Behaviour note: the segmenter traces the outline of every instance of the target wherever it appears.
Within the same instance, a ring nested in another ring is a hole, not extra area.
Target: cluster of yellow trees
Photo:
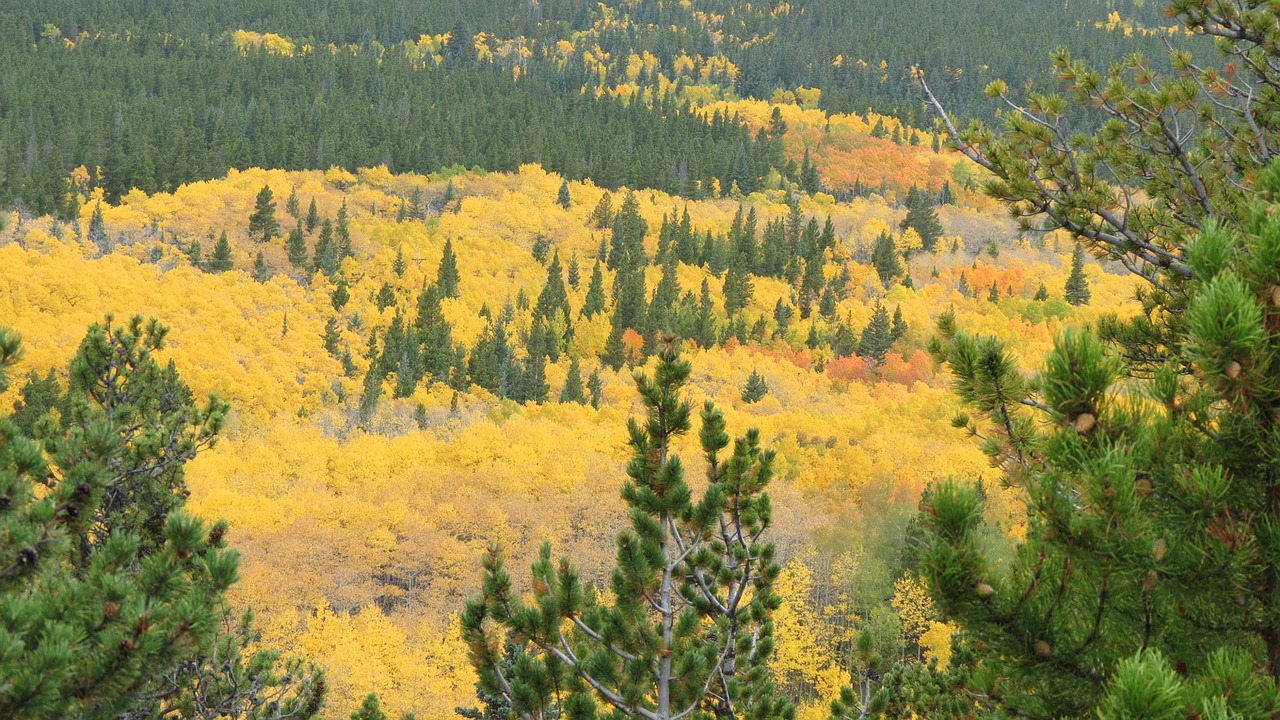
[[[521,293],[536,299],[547,272],[530,251],[542,237],[567,265],[577,256],[583,280],[568,296],[576,315],[603,235],[588,219],[606,191],[587,183],[569,183],[570,206],[557,202],[562,179],[532,165],[515,174],[447,173],[430,177],[392,175],[383,168],[322,173],[249,170],[151,197],[135,191],[114,206],[86,196],[79,227],[11,215],[0,233],[0,324],[19,331],[28,354],[18,372],[64,366],[87,325],[108,313],[153,315],[172,328],[165,354],[197,393],[218,393],[236,408],[222,442],[191,464],[191,508],[207,517],[227,517],[244,559],[236,599],[257,609],[266,638],[328,666],[336,717],[374,690],[390,711],[415,710],[422,719],[451,718],[454,705],[474,705],[473,682],[453,614],[476,588],[478,560],[487,543],[501,542],[518,570],[546,538],[587,572],[600,574],[611,563],[611,539],[620,522],[625,419],[637,406],[629,371],[604,371],[601,407],[555,403],[519,406],[476,389],[458,394],[440,385],[419,387],[410,398],[382,401],[370,419],[355,411],[370,332],[389,327],[397,307],[379,308],[377,295],[385,284],[408,310],[425,282],[433,282],[446,240],[452,240],[461,272],[460,297],[442,303],[456,342],[471,345],[484,329],[483,305],[494,313]],[[841,651],[865,622],[907,639],[900,654],[931,653],[947,661],[949,629],[935,620],[914,578],[893,576],[895,542],[928,480],[985,473],[985,458],[950,422],[956,404],[921,350],[940,311],[954,309],[961,327],[1011,338],[1024,357],[1039,358],[1064,320],[1027,310],[1040,284],[1059,297],[1069,264],[1052,235],[1039,243],[1020,238],[976,200],[938,208],[946,234],[933,254],[913,254],[908,263],[915,287],[884,290],[869,260],[871,244],[883,231],[898,235],[903,213],[893,192],[841,203],[822,193],[798,198],[801,211],[837,229],[828,273],[847,268],[853,283],[837,314],[861,328],[877,300],[899,308],[910,329],[880,369],[836,361],[804,345],[812,319],[794,321],[785,339],[691,349],[694,402],[713,398],[732,427],[760,427],[763,441],[778,450],[774,539],[785,562],[775,671],[814,717],[848,675]],[[272,189],[285,235],[296,222],[284,209],[288,198],[328,219],[347,208],[354,256],[341,261],[350,299],[339,313],[332,304],[335,280],[290,265],[281,237],[263,244],[247,237],[247,219],[264,184]],[[695,229],[725,232],[742,203],[756,210],[761,224],[791,212],[780,190],[694,202],[646,190],[636,192],[653,253],[663,214],[689,212]],[[606,318],[574,318],[574,341],[546,376],[556,397],[574,356],[594,370],[610,329]],[[1128,279],[1088,267],[1095,304],[1074,310],[1071,322],[1086,322],[1129,297]],[[216,274],[192,266],[188,252],[194,239],[209,253],[223,231],[232,243],[234,270]],[[745,316],[769,318],[793,290],[781,280],[758,278]],[[456,199],[424,220],[401,217],[407,197],[441,198],[448,186]],[[355,367],[349,374],[321,342],[326,325],[335,316]],[[1020,532],[1011,498],[991,487],[993,519],[1012,535]],[[679,266],[681,289],[696,292],[705,278],[719,299],[723,281],[700,267]],[[959,162],[924,145],[912,151],[927,177]],[[770,392],[758,403],[743,403],[740,391],[753,371],[764,376]],[[105,255],[86,235],[98,210],[116,248]],[[791,105],[785,116],[799,134],[817,126]],[[258,252],[271,275],[262,282],[251,277]],[[5,409],[17,398],[20,381],[0,398]],[[697,457],[696,438],[688,438],[685,458]],[[992,303],[984,290],[994,284],[1003,297]],[[749,113],[767,123],[765,107]],[[957,291],[961,276],[974,292]],[[650,290],[661,270],[650,267]]]

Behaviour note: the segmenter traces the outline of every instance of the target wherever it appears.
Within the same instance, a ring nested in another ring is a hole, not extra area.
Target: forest
[[[0,459],[0,716],[18,718],[857,720],[865,718],[1274,718],[1280,711],[1280,495],[1273,480],[1280,415],[1279,71],[1277,9],[1247,2],[978,2],[968,6],[717,0],[187,1],[172,9],[136,0],[14,0],[0,14]]]

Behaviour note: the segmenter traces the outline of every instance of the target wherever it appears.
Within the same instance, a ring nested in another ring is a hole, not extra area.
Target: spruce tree
[[[610,193],[605,192],[597,204],[589,218],[591,227],[595,229],[607,229],[612,227],[614,220],[614,212],[612,204],[612,198]]]
[[[321,272],[330,277],[337,273],[341,259],[339,249],[335,241],[332,223],[326,219],[323,224],[314,251],[314,270]]]
[[[445,298],[460,298],[460,276],[456,256],[454,252],[451,239],[447,239],[443,251],[437,274],[437,285]]]
[[[760,401],[767,395],[769,391],[764,378],[754,369],[741,393],[741,398],[744,403],[753,404]]]
[[[1091,294],[1083,268],[1084,258],[1084,247],[1078,243],[1073,250],[1070,274],[1066,282],[1064,294],[1066,301],[1075,306],[1085,305],[1089,303]]]
[[[343,203],[339,210],[334,223],[334,231],[338,248],[338,256],[340,260],[349,257],[353,257],[352,244],[350,233],[347,205],[344,197]]]
[[[339,278],[331,295],[331,304],[335,310],[340,311],[346,305],[350,298],[347,281],[343,278]]]
[[[210,272],[219,273],[231,270],[233,266],[232,250],[225,229],[221,234],[215,246],[213,254],[210,259],[207,267]]]
[[[877,303],[876,308],[870,321],[862,332],[857,351],[861,357],[872,360],[878,364],[882,362],[893,341],[890,318],[887,310],[881,303]]]
[[[286,251],[289,262],[296,268],[303,269],[307,268],[309,263],[308,250],[304,233],[301,226],[296,226],[290,233],[286,242]]]
[[[895,342],[906,335],[908,327],[903,317],[900,305],[895,308],[892,320],[891,335],[892,342]]]
[[[590,398],[590,404],[593,409],[599,409],[601,403],[603,399],[603,383],[599,372],[599,368],[595,368],[588,378],[587,384],[587,388]]]
[[[581,270],[577,252],[575,251],[570,261],[568,268],[567,280],[570,287],[576,291],[579,289],[581,278]]]
[[[403,245],[397,247],[397,251],[393,263],[392,269],[397,277],[402,277],[408,268],[403,253]]]
[[[307,232],[312,232],[320,225],[320,219],[315,198],[313,197],[310,202],[305,218],[305,227]]]
[[[534,605],[526,605],[504,569],[502,554],[495,548],[485,556],[481,595],[467,604],[461,622],[471,661],[487,694],[505,696],[522,717],[543,717],[550,713],[572,717],[590,717],[603,706],[619,717],[671,720],[690,715],[789,718],[795,711],[774,693],[767,661],[773,647],[770,613],[780,602],[772,587],[779,570],[770,544],[762,540],[772,517],[765,489],[772,473],[773,452],[761,449],[754,429],[738,440],[729,458],[720,457],[730,442],[722,415],[709,402],[703,407],[700,439],[708,464],[708,490],[697,499],[684,481],[680,459],[668,452],[672,441],[691,430],[692,406],[682,396],[691,368],[678,358],[676,338],[667,337],[654,376],[636,375],[647,418],[629,423],[633,458],[621,496],[632,509],[632,526],[621,533],[609,601],[597,601],[593,585],[583,580],[567,559],[556,564],[546,543],[532,569]],[[525,657],[507,672],[498,671],[504,661],[493,628],[520,641]]]
[[[884,288],[888,289],[896,280],[904,275],[905,271],[891,236],[886,232],[880,234],[875,241],[872,251],[872,262]]]
[[[601,263],[598,259],[593,268],[592,275],[581,313],[584,317],[589,318],[605,311],[605,297],[603,285],[603,277],[601,267]]]
[[[1048,294],[1047,289],[1043,283],[1041,283],[1033,297],[1034,300],[1039,301],[1044,301],[1048,299]]]
[[[727,315],[731,317],[741,312],[751,301],[754,291],[753,283],[749,274],[735,263],[729,267],[725,277],[723,290],[724,298],[724,307]]]
[[[288,214],[296,220],[301,218],[299,202],[296,195],[296,188],[291,187],[291,191],[286,201],[286,213]]]
[[[187,249],[186,253],[188,260],[193,267],[198,269],[202,269],[204,264],[202,247],[198,240],[193,239]]]
[[[913,186],[909,190],[906,200],[908,211],[906,216],[901,222],[899,228],[904,231],[909,228],[915,228],[922,241],[922,251],[931,252],[942,233],[942,228],[933,206],[933,202],[928,193],[919,190]]]
[[[276,208],[271,189],[265,184],[256,197],[254,212],[250,215],[248,225],[248,235],[260,242],[267,242],[279,234],[279,226],[275,214]]]
[[[262,251],[258,251],[256,255],[252,272],[252,276],[255,281],[261,282],[265,282],[272,276],[266,264],[264,255]]]
[[[989,290],[987,298],[988,302],[995,303],[999,302],[1000,298],[1000,292],[997,284],[994,282]]]
[[[571,208],[572,202],[569,185],[567,179],[563,180],[558,192],[557,199],[558,204],[564,209],[567,210]]]
[[[97,249],[99,254],[105,254],[111,252],[112,246],[110,239],[106,231],[104,219],[101,206],[101,200],[95,204],[94,211],[91,216],[87,235],[88,239]]]
[[[577,357],[572,357],[559,400],[563,403],[575,402],[579,404],[586,404],[588,399],[584,392],[580,364]]]

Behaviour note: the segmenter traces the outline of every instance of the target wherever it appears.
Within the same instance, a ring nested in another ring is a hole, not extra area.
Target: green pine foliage
[[[261,718],[314,717],[322,708],[324,685],[316,670],[300,661],[283,661],[270,649],[248,655],[249,619],[229,624],[223,595],[236,578],[237,556],[226,547],[226,523],[207,524],[184,513],[184,464],[214,442],[228,407],[216,398],[198,406],[172,367],[162,368],[151,355],[162,348],[166,330],[157,323],[136,318],[121,326],[93,325],[70,364],[67,396],[48,405],[68,407],[62,423],[38,422],[33,436],[7,418],[0,418],[0,498],[0,561],[6,569],[0,577],[0,603],[5,609],[4,641],[7,649],[0,657],[0,715],[18,718],[203,716],[224,711]],[[17,338],[0,330],[0,377],[19,355]]]
[[[285,248],[289,262],[296,268],[303,269],[307,268],[309,264],[308,249],[304,233],[301,226],[297,225],[291,230],[287,240]]]
[[[893,341],[892,328],[889,313],[882,303],[878,303],[871,319],[862,332],[857,349],[857,354],[862,357],[878,363],[882,362]]]
[[[1064,296],[1067,302],[1075,306],[1087,305],[1092,295],[1083,269],[1084,257],[1084,246],[1077,244],[1073,250],[1071,268],[1064,290]]]
[[[673,439],[691,431],[692,406],[682,395],[691,367],[677,355],[677,338],[667,337],[653,376],[636,375],[647,418],[630,422],[630,444],[634,452],[621,496],[632,509],[632,525],[618,536],[618,560],[607,603],[596,597],[595,586],[581,577],[567,559],[554,564],[547,544],[532,569],[533,605],[526,605],[505,570],[501,553],[496,547],[485,557],[482,594],[468,603],[462,619],[463,633],[484,692],[505,697],[520,716],[539,717],[548,712],[586,718],[605,709],[621,717],[673,720],[696,713],[717,716],[733,711],[744,717],[791,718],[795,711],[775,694],[766,662],[773,649],[769,613],[781,602],[771,589],[779,571],[771,545],[762,539],[772,520],[766,487],[772,473],[773,452],[761,449],[756,430],[739,439],[728,458],[720,455],[730,443],[723,417],[709,402],[703,409],[700,440],[708,462],[708,490],[697,499],[684,480],[681,460],[667,451]],[[499,672],[504,659],[493,634],[495,627],[519,638],[526,656],[506,672]]]
[[[905,269],[893,241],[892,236],[887,233],[882,233],[876,238],[872,251],[872,263],[881,281],[883,288],[888,289],[897,280],[905,275]]]
[[[252,271],[252,276],[255,281],[261,282],[265,282],[271,277],[271,273],[265,261],[264,253],[261,250],[256,253],[254,264]]]
[[[460,275],[457,263],[457,258],[454,252],[451,239],[447,239],[443,250],[443,254],[437,272],[437,285],[445,298],[460,298]]]
[[[769,390],[763,376],[754,369],[741,393],[741,398],[744,403],[751,404],[759,402],[768,394]]]
[[[255,208],[248,221],[248,235],[259,242],[268,242],[279,234],[279,225],[275,215],[276,206],[271,189],[268,185],[264,185],[256,197],[255,202]]]
[[[234,266],[231,247],[225,229],[220,235],[218,240],[214,247],[214,251],[207,264],[207,271],[215,273],[219,273],[231,270]]]
[[[942,228],[933,205],[933,200],[928,193],[920,190],[913,186],[909,190],[905,200],[907,208],[907,214],[900,224],[900,229],[904,231],[909,228],[914,228],[921,237],[923,252],[931,252],[942,234]]]

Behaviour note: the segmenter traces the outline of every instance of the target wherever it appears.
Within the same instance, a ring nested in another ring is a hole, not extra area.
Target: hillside
[[[507,547],[517,573],[533,559],[537,540],[546,539],[597,578],[610,561],[609,543],[623,510],[617,495],[625,457],[623,422],[636,408],[630,365],[646,363],[642,339],[625,339],[620,370],[607,365],[622,283],[603,257],[601,277],[611,311],[584,317],[591,272],[619,231],[593,220],[606,194],[619,212],[628,196],[527,165],[515,173],[394,174],[383,167],[349,171],[246,170],[150,196],[135,190],[114,203],[87,189],[75,223],[10,216],[0,239],[0,324],[21,332],[27,352],[19,374],[64,365],[85,326],[109,313],[153,315],[172,328],[166,353],[198,395],[215,392],[234,406],[221,443],[190,464],[191,507],[202,516],[230,519],[232,543],[245,555],[234,600],[255,607],[266,641],[306,655],[329,668],[331,717],[344,717],[371,690],[389,711],[414,710],[420,718],[448,718],[454,705],[474,705],[473,678],[457,633],[457,608],[476,591],[479,558],[490,541]],[[940,312],[951,308],[963,328],[1005,336],[1028,363],[1037,363],[1060,328],[1127,309],[1133,281],[1088,264],[1094,303],[1076,308],[1060,299],[1069,264],[1065,237],[1021,236],[961,182],[973,172],[956,156],[871,135],[875,121],[783,106],[787,153],[812,145],[826,184],[848,173],[880,183],[847,201],[768,188],[737,198],[686,199],[647,189],[633,194],[642,234],[643,317],[653,318],[666,266],[674,270],[668,321],[700,327],[700,287],[709,289],[709,339],[685,341],[694,368],[693,401],[715,400],[733,427],[755,426],[779,454],[774,539],[786,568],[788,609],[811,633],[779,632],[779,677],[815,718],[835,692],[855,617],[867,618],[888,652],[907,652],[890,599],[903,566],[898,547],[925,483],[953,476],[988,477],[992,520],[1009,535],[1021,533],[1017,514],[975,445],[949,423],[959,406],[923,349]],[[734,260],[679,260],[677,217],[687,214],[695,235],[732,249],[777,232],[815,241],[829,220],[834,244],[808,253],[791,280],[757,267],[741,310],[726,314],[725,290]],[[936,194],[945,179],[960,199],[935,207],[943,232],[932,253],[911,247],[898,190],[916,183]],[[433,306],[458,352],[443,376],[406,370],[403,340]],[[840,346],[842,332],[857,340],[880,304],[906,324],[878,364]],[[523,379],[541,361],[545,400],[507,383],[486,387],[478,360],[497,336],[508,350],[497,361]],[[314,268],[325,224],[345,213],[350,254],[328,271]],[[908,288],[900,275],[885,285],[872,262],[873,247],[882,235],[907,252]],[[246,232],[262,187],[271,188],[282,235],[263,242]],[[558,401],[573,363],[600,380],[598,406]],[[551,321],[537,315],[554,258],[562,270],[568,312]],[[432,296],[447,242],[457,259],[458,296]],[[817,262],[820,288],[841,289],[832,309],[796,293]],[[774,114],[766,103],[726,106],[753,126]],[[769,392],[759,403],[744,403],[741,391],[754,371],[763,376]],[[306,245],[306,263],[292,265],[286,243],[296,222]],[[213,272],[210,255],[225,231],[233,268]],[[697,473],[695,437],[678,445]],[[533,352],[534,336],[551,329],[556,341]],[[17,399],[21,383],[14,383],[0,404]],[[350,298],[335,308],[339,284]],[[312,201],[318,222],[306,229]],[[1042,284],[1050,299],[1032,299]]]

